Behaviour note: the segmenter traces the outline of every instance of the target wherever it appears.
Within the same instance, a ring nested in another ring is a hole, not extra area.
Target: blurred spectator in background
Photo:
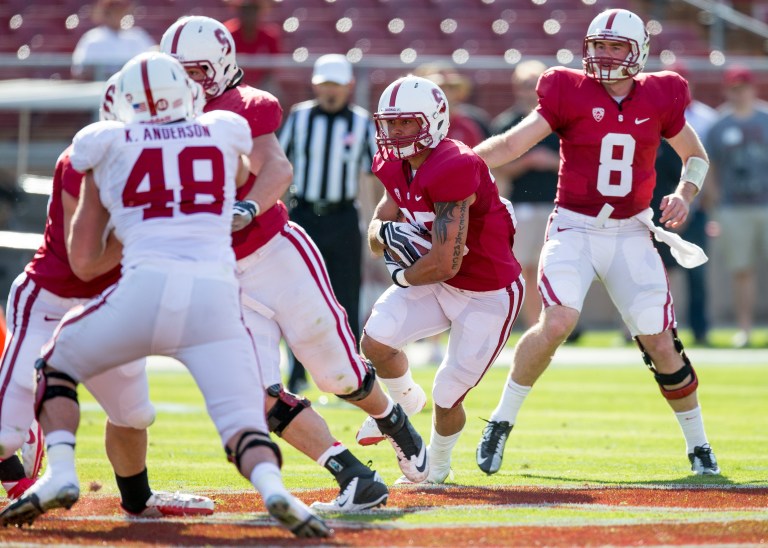
[[[756,267],[768,258],[768,152],[768,111],[757,100],[754,75],[748,67],[734,65],[724,73],[725,104],[720,107],[720,115],[710,130],[705,143],[711,161],[710,180],[715,184],[719,200],[716,212],[721,228],[720,242],[725,265],[732,276],[734,309],[738,330],[732,342],[735,347],[749,346],[756,299]]]
[[[231,33],[234,40],[238,58],[242,59],[249,55],[268,55],[277,54],[282,52],[281,38],[283,30],[277,24],[263,22],[270,9],[272,0],[229,0],[229,4],[237,8],[237,15],[223,23]],[[277,91],[273,76],[274,72],[269,68],[244,68],[244,75],[243,82],[248,85],[269,91],[273,93]]]
[[[460,73],[450,64],[435,63],[422,65],[415,70],[414,74],[428,79],[442,88],[449,103],[450,121],[449,138],[461,141],[472,147],[491,135],[490,122],[491,118],[483,109],[469,102],[472,91],[472,83],[469,77]]]
[[[74,78],[104,80],[120,69],[125,63],[136,55],[156,47],[156,42],[144,29],[134,26],[133,13],[136,5],[130,0],[98,0],[92,5],[91,18],[96,27],[88,31],[80,38],[73,52],[71,71]]]
[[[357,343],[360,339],[360,322],[359,318],[363,238],[357,201],[361,186],[374,186],[371,164],[377,149],[372,116],[368,111],[350,102],[355,83],[352,66],[343,54],[322,55],[315,63],[311,82],[315,98],[293,106],[279,134],[279,141],[294,168],[289,212],[291,220],[303,227],[318,247],[326,264],[332,288],[339,302],[345,308],[350,327]],[[290,353],[288,392],[299,393],[306,385],[306,375],[303,365]],[[373,203],[367,209],[368,215],[373,216]]]
[[[555,200],[559,162],[559,137],[552,133],[521,157],[494,170],[500,194],[512,201],[518,223],[514,245],[514,253],[521,265],[526,283],[526,291],[522,312],[526,328],[535,324],[541,310],[541,298],[536,288],[538,261],[544,241],[547,223]],[[539,76],[547,69],[546,65],[536,59],[517,64],[512,76],[512,85],[515,98],[515,104],[495,117],[492,123],[492,134],[501,134],[516,125],[536,107],[538,102],[536,87]]]
[[[687,320],[692,332],[695,343],[704,346],[708,346],[709,317],[707,287],[707,276],[708,262],[693,269],[681,268],[670,252],[670,248],[654,240],[656,246],[668,271],[679,271],[686,277],[687,305]],[[663,197],[673,192],[683,167],[679,157],[664,139],[657,152],[655,167],[657,178],[651,206],[654,211],[654,221],[658,224],[660,215],[659,206]],[[706,231],[714,193],[711,185],[704,185],[698,199],[691,204],[689,216],[682,227],[668,229],[679,233],[684,239],[697,245],[707,252],[709,238]],[[697,100],[693,99],[685,111],[686,119],[700,137],[701,141],[705,142],[709,129],[717,118],[717,110]],[[675,64],[669,68],[687,79],[691,76],[683,64]],[[689,81],[689,87],[693,95],[694,91]]]

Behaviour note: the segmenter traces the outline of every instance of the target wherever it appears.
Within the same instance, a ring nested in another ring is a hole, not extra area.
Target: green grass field
[[[635,363],[612,363],[610,346],[619,332],[586,335],[578,347],[582,357],[577,364],[555,362],[537,385],[522,410],[509,441],[502,470],[494,476],[485,476],[475,465],[475,448],[484,425],[480,418],[487,418],[496,404],[507,373],[507,362],[494,367],[465,401],[467,424],[452,457],[456,483],[464,485],[532,485],[558,487],[641,485],[701,485],[768,486],[768,350],[752,364],[739,358],[739,351],[725,352],[717,364],[703,358],[704,349],[691,348],[688,352],[700,377],[699,394],[708,435],[724,473],[718,477],[694,477],[689,472],[683,438],[676,420],[638,354]],[[251,489],[226,459],[196,386],[187,372],[153,371],[150,375],[151,396],[159,410],[157,420],[150,429],[149,470],[152,487],[165,490],[214,491]],[[400,475],[392,448],[386,443],[366,448],[355,445],[354,436],[365,415],[353,406],[311,389],[307,395],[328,423],[334,435],[364,461],[370,460],[390,485]],[[77,446],[78,466],[82,486],[98,480],[103,486],[102,493],[116,493],[115,481],[103,449],[104,414],[89,395],[82,393],[83,411]],[[291,489],[330,487],[335,485],[329,473],[281,441],[284,452],[284,479]],[[430,432],[431,404],[412,421],[426,440]],[[436,367],[424,366],[414,370],[415,379],[429,392]],[[602,350],[590,350],[585,344],[596,344]],[[728,340],[725,333],[714,340]]]

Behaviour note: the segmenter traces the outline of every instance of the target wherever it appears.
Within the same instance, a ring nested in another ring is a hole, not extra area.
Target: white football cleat
[[[427,396],[423,389],[420,385],[416,384],[406,394],[402,394],[394,398],[395,402],[400,404],[405,412],[409,417],[423,410],[427,402]],[[375,445],[386,439],[379,429],[374,418],[369,416],[365,419],[356,435],[356,440],[359,445],[364,446]]]
[[[692,453],[687,454],[691,465],[691,470],[697,475],[717,475],[721,472],[714,454],[714,453],[708,443],[701,446],[696,446]]]
[[[39,476],[42,465],[44,454],[44,438],[42,430],[38,422],[34,420],[28,432],[27,439],[21,448],[21,459],[27,478],[35,479]]]
[[[374,418],[369,415],[363,422],[356,435],[356,440],[359,445],[364,446],[376,445],[387,438],[380,432],[380,431]]]
[[[419,482],[424,481],[429,475],[429,465],[427,447],[422,438],[414,428],[400,405],[396,404],[392,412],[386,417],[377,421],[379,427],[387,438],[395,451],[401,471],[410,481]]]
[[[335,512],[339,513],[363,511],[386,504],[389,492],[378,472],[374,472],[367,477],[359,476],[353,478],[334,500],[327,503],[318,501],[311,503],[310,509],[322,512]]]
[[[149,518],[172,517],[185,516],[206,516],[214,513],[214,502],[210,498],[198,495],[189,494],[177,491],[173,493],[161,491],[153,491],[151,497],[147,500],[145,509],[138,514],[134,514],[123,509],[130,517]]]
[[[451,468],[450,460],[447,462],[438,464],[434,462],[433,454],[428,445],[427,449],[429,456],[429,473],[424,481],[418,482],[411,481],[405,476],[401,476],[399,479],[395,481],[394,485],[436,484],[443,484],[449,479],[452,483],[454,479],[454,474]]]
[[[79,485],[76,479],[63,480],[52,476],[49,470],[30,488],[18,499],[3,510],[0,514],[0,526],[16,525],[20,527],[26,524],[31,526],[36,518],[52,509],[59,508],[69,509],[78,501],[80,492]]]
[[[285,495],[281,494],[272,495],[264,502],[270,515],[278,521],[281,525],[289,530],[296,536],[300,538],[326,538],[333,535],[333,530],[327,526],[325,522],[317,516],[301,501],[286,493]]]

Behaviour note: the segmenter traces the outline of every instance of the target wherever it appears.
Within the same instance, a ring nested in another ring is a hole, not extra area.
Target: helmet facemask
[[[591,36],[584,40],[583,65],[586,75],[601,82],[610,83],[632,78],[644,68],[639,63],[641,55],[640,47],[636,41],[632,39],[604,35],[600,36]],[[609,56],[598,56],[595,50],[595,44],[598,41],[619,42],[628,44],[630,49],[626,58],[622,60],[613,58]]]
[[[384,160],[389,161],[403,160],[415,156],[431,146],[433,142],[433,138],[430,132],[430,123],[422,113],[412,112],[405,113],[397,112],[381,112],[374,115],[376,127],[376,141],[380,152]],[[399,119],[414,119],[419,125],[419,132],[412,135],[396,137],[389,135],[389,121]]]

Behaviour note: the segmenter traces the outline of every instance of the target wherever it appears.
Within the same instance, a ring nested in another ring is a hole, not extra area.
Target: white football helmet
[[[242,71],[237,67],[235,45],[231,33],[222,23],[209,17],[201,16],[188,16],[180,19],[168,28],[161,38],[160,47],[161,51],[178,59],[186,69],[195,68],[200,70],[205,74],[205,78],[199,81],[209,98],[218,97],[229,87],[238,83],[242,76]]]
[[[625,9],[610,9],[601,13],[593,19],[589,26],[583,45],[583,66],[586,76],[602,82],[610,83],[631,78],[643,70],[648,58],[650,45],[649,36],[642,20],[635,14]],[[597,56],[594,45],[595,41],[626,42],[630,47],[630,52],[623,61],[616,60],[606,61],[606,58]]]
[[[126,123],[164,123],[193,118],[195,114],[194,96],[195,84],[187,75],[185,70],[177,60],[170,56],[159,52],[148,52],[136,56],[121,69],[117,87],[117,119]]]
[[[382,157],[388,161],[402,160],[413,156],[428,148],[434,148],[446,137],[449,126],[449,109],[447,100],[443,91],[437,84],[425,78],[409,75],[393,82],[384,91],[379,101],[378,110],[374,115],[376,127],[376,141]],[[388,121],[397,119],[416,119],[421,127],[417,134],[408,136],[390,136]]]
[[[120,77],[120,73],[119,71],[114,74],[106,81],[101,100],[99,111],[99,121],[113,121],[117,120],[117,107],[116,103],[117,87],[118,81]]]

